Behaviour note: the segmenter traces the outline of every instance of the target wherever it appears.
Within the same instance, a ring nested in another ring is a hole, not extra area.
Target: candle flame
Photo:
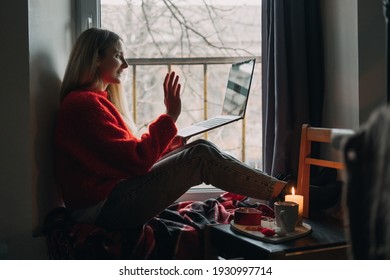
[[[296,188],[292,187],[292,195],[295,195],[295,189]]]

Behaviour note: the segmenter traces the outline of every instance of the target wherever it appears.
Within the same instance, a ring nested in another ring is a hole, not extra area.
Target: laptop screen
[[[227,87],[224,101],[222,113],[224,115],[229,115],[244,116],[246,107],[254,69],[255,59],[253,59],[248,61],[233,64],[230,71],[228,79]]]

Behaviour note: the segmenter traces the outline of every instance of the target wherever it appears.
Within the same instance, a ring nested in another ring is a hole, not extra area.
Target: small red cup
[[[240,207],[235,210],[234,219],[234,223],[236,224],[243,225],[247,225],[254,226],[261,225],[262,213],[262,212],[256,209],[247,207]]]

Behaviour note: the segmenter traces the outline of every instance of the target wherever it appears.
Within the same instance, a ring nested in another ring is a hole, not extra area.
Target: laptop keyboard
[[[200,126],[203,127],[208,128],[212,127],[217,126],[226,122],[230,120],[222,118],[220,118],[216,117],[218,118],[214,118],[207,120],[201,122],[196,124],[196,126]]]

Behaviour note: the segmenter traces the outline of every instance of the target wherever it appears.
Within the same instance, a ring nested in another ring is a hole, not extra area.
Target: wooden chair
[[[353,134],[354,132],[348,129],[337,129],[327,128],[311,127],[307,124],[303,124],[302,128],[300,146],[299,162],[297,182],[297,194],[304,196],[303,211],[303,217],[309,217],[309,203],[310,195],[309,191],[310,187],[310,165],[333,168],[341,170],[345,168],[342,162],[313,158],[311,156],[311,150],[312,142],[330,143],[339,149],[342,137]]]

